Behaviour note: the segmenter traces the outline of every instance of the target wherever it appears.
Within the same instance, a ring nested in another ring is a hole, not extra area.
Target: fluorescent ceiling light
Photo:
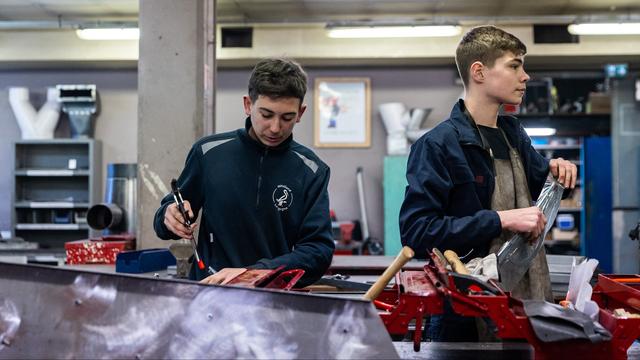
[[[525,128],[525,130],[529,136],[551,136],[555,134],[557,129],[553,128]]]
[[[359,27],[332,28],[328,30],[328,36],[332,38],[372,38],[427,37],[445,37],[456,36],[460,34],[461,30],[459,26],[447,25],[439,25],[437,26],[381,26]]]
[[[76,34],[80,39],[87,40],[139,40],[139,28],[91,28],[89,29],[80,29],[76,30]]]
[[[572,24],[568,26],[568,32],[575,35],[640,35],[640,23],[583,23],[581,24]]]

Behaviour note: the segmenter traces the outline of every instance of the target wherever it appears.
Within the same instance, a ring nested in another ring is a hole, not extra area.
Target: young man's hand
[[[540,208],[533,206],[532,207],[501,211],[497,212],[500,218],[502,228],[513,232],[526,234],[528,240],[531,242],[535,241],[543,233],[546,223],[546,218],[540,209]]]
[[[243,273],[248,270],[245,268],[225,268],[212,275],[211,275],[204,279],[199,282],[205,284],[209,284],[218,285],[216,284],[224,285]]]
[[[195,227],[196,223],[191,224],[191,227],[185,226],[185,220],[179,210],[177,204],[173,203],[167,207],[165,212],[164,223],[168,230],[182,238],[191,238]],[[189,217],[193,218],[194,216],[188,201],[184,201],[184,207]]]
[[[562,158],[558,158],[550,160],[550,170],[552,174],[558,181],[561,184],[566,188],[570,188],[571,189],[575,188],[577,177],[577,168],[575,164]]]

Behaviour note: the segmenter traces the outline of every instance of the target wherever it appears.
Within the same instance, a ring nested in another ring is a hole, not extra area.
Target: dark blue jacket
[[[288,269],[299,268],[306,272],[300,283],[304,285],[314,282],[323,275],[330,264],[335,246],[332,238],[327,187],[330,175],[329,167],[310,150],[294,141],[291,136],[277,147],[267,147],[249,137],[250,119],[246,120],[245,129],[204,137],[194,144],[187,157],[185,167],[178,180],[184,200],[189,200],[195,215],[202,209],[198,239],[198,250],[204,262],[217,270],[228,267],[273,268],[283,265]],[[174,201],[172,195],[166,195],[155,215],[154,228],[159,238],[166,239],[178,239],[176,235],[169,231],[164,224],[164,216],[167,206]],[[202,279],[208,275],[194,266],[191,273],[193,279]]]
[[[452,249],[462,256],[473,250],[472,256],[487,256],[491,239],[500,235],[502,228],[496,211],[490,210],[495,181],[493,164],[489,152],[483,148],[478,130],[464,113],[464,103],[461,99],[453,108],[450,117],[412,144],[407,167],[408,184],[400,213],[400,223],[401,243],[415,249],[417,257],[423,258],[433,246],[441,250]],[[532,199],[536,200],[541,191],[549,171],[548,161],[533,149],[530,139],[518,120],[511,116],[499,116],[497,125],[504,130],[511,145],[518,150],[523,162]]]

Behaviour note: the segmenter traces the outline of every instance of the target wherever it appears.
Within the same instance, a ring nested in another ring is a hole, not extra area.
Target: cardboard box
[[[130,250],[135,248],[135,237],[128,235],[122,235],[120,236],[110,236],[73,241],[65,243],[66,259],[66,264],[115,264],[117,254],[126,250]]]
[[[589,93],[588,102],[590,105],[590,110],[588,107],[587,112],[593,114],[611,114],[611,99],[609,95],[610,94],[602,93],[591,92]]]

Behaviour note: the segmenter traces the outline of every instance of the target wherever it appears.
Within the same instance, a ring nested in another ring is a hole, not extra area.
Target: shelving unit
[[[608,97],[601,92],[606,89],[607,82],[603,73],[591,71],[541,71],[532,76],[532,80],[527,85],[527,90],[522,105],[516,110],[523,113],[515,114],[525,128],[551,128],[556,130],[554,136],[532,137],[535,148],[548,159],[561,157],[574,163],[578,168],[578,177],[576,188],[569,201],[565,200],[561,203],[558,215],[573,216],[577,237],[573,239],[570,233],[557,231],[546,239],[547,253],[574,255],[579,254],[603,259],[608,256],[592,252],[593,244],[610,241],[602,237],[605,232],[598,232],[611,224],[604,219],[612,213],[603,205],[595,205],[602,203],[599,199],[605,189],[610,189],[610,170],[600,164],[603,159],[610,158],[611,150],[605,146],[599,146],[611,135],[611,109],[601,102]],[[602,156],[595,151],[603,152]],[[596,213],[606,214],[601,216]]]
[[[51,140],[29,140],[15,142],[14,187],[15,191],[12,200],[12,220],[14,235],[23,238],[27,241],[38,243],[41,249],[62,250],[65,242],[90,237],[90,229],[86,222],[86,213],[89,207],[100,200],[101,161],[101,143],[93,139],[53,139]]]

